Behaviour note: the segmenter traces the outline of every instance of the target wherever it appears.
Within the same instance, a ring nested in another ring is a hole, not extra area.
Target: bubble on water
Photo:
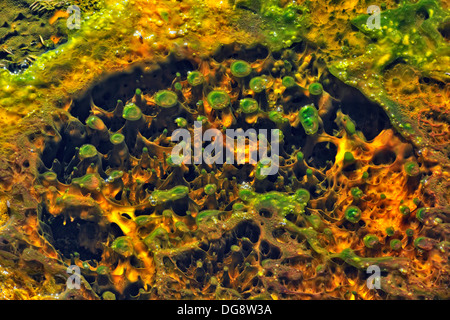
[[[245,181],[241,183],[240,188],[241,189],[248,190],[252,190],[252,187],[250,183]]]

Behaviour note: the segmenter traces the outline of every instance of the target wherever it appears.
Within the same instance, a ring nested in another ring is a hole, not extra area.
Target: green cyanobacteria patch
[[[425,237],[419,237],[414,240],[414,246],[418,249],[424,250],[427,251],[431,250],[434,246],[434,243],[432,239]]]
[[[395,229],[391,226],[392,227],[387,227],[385,230],[387,235],[389,236],[393,236],[395,232]]]
[[[48,171],[44,173],[39,176],[45,180],[45,181],[52,182],[57,180],[57,174],[55,172],[51,171]]]
[[[110,268],[107,266],[101,265],[99,266],[98,266],[96,270],[97,274],[102,275],[106,275],[110,273]]]
[[[408,206],[404,205],[400,205],[399,208],[400,213],[405,216],[409,215],[410,214],[410,210]]]
[[[416,162],[412,161],[409,161],[405,163],[404,167],[405,171],[408,176],[416,176],[420,173],[420,169],[418,164]]]
[[[393,239],[390,241],[390,245],[391,249],[396,251],[402,249],[402,242],[398,239]]]
[[[176,186],[169,190],[156,190],[152,192],[150,201],[151,201],[155,200],[157,204],[162,204],[168,201],[172,201],[181,199],[185,197],[189,192],[189,188],[187,186],[183,186],[179,185],[181,186]]]
[[[354,199],[357,200],[361,199],[361,198],[363,195],[363,191],[359,188],[357,187],[355,187],[351,189],[351,193]]]
[[[300,203],[307,204],[307,203],[310,199],[310,194],[308,190],[302,188],[295,190],[295,196],[296,200],[300,202]]]
[[[145,237],[143,241],[149,250],[152,250],[162,246],[165,243],[169,241],[169,236],[167,230],[161,227],[158,227],[153,231],[146,237]]]
[[[187,80],[190,85],[195,87],[196,86],[203,84],[204,80],[204,78],[203,74],[198,71],[191,71],[193,72],[189,72],[187,76]]]
[[[277,124],[282,124],[285,120],[283,119],[285,119],[280,112],[273,110],[274,111],[270,111],[268,115],[270,120]]]
[[[286,87],[287,88],[291,88],[296,86],[296,83],[294,78],[290,76],[286,76],[284,77],[283,77],[282,81],[282,85]]]
[[[416,217],[420,222],[424,222],[427,212],[427,209],[425,208],[421,208],[419,209],[418,209],[416,213]]]
[[[175,82],[174,87],[175,90],[181,91],[182,89],[183,88],[181,83],[179,82]]]
[[[311,135],[315,134],[318,130],[319,126],[319,119],[318,112],[313,103],[305,106],[301,108],[298,114],[301,123],[304,129],[306,134]]]
[[[257,102],[255,99],[249,98],[245,98],[240,100],[240,109],[241,109],[243,113],[250,114],[255,112],[258,111],[259,107]]]
[[[113,181],[117,179],[123,178],[122,177],[124,173],[123,171],[119,170],[116,170],[112,171],[109,175],[109,179]]]
[[[97,155],[98,154],[97,150],[94,145],[88,144],[86,144],[79,148],[79,156],[81,160],[91,158]]]
[[[202,223],[206,222],[211,221],[214,223],[219,221],[219,215],[224,211],[216,210],[205,210],[200,212],[199,212],[196,217],[196,224],[199,225]]]
[[[389,84],[383,81],[388,66],[396,61],[402,61],[416,73],[443,82],[448,82],[450,78],[445,66],[448,65],[448,42],[445,37],[445,30],[450,17],[450,11],[442,6],[441,1],[435,0],[421,0],[417,1],[403,1],[393,9],[380,11],[380,28],[368,27],[369,18],[376,18],[365,14],[358,16],[351,21],[361,32],[373,39],[367,43],[365,52],[333,62],[329,67],[329,71],[335,76],[347,84],[358,88],[365,96],[370,97],[378,103],[382,105],[394,126],[398,127],[399,132],[405,136],[413,138],[417,144],[426,145],[428,139],[420,127],[406,122],[410,116],[404,101],[399,101],[398,96],[390,92]]]
[[[310,84],[308,89],[310,94],[313,95],[321,95],[323,92],[323,88],[321,84],[317,82]]]
[[[253,208],[258,212],[265,211],[271,212],[273,214],[277,213],[279,217],[284,217],[289,214],[303,214],[306,203],[301,202],[296,194],[291,195],[287,195],[280,192],[274,191],[267,192],[262,194],[259,194],[246,188],[241,188],[239,191],[239,197],[245,202],[249,202],[253,204]],[[304,194],[303,201],[307,198]]]
[[[238,203],[234,203],[232,207],[232,210],[235,211],[241,211],[245,209],[245,205],[243,203],[237,202]]]
[[[169,108],[173,107],[178,104],[178,99],[177,95],[173,92],[168,90],[161,90],[156,93],[154,99],[157,105],[163,108]]]
[[[336,118],[335,122],[337,123],[339,127],[344,129],[347,133],[347,134],[351,136],[355,134],[356,132],[356,126],[353,120],[349,116],[345,114],[340,110],[338,110],[336,114]]]
[[[225,108],[230,105],[230,98],[227,92],[222,90],[214,90],[209,93],[207,97],[207,100],[212,109],[221,110]]]
[[[232,63],[230,69],[231,69],[231,73],[236,77],[240,78],[248,76],[251,73],[252,69],[250,65],[250,64],[245,61],[241,60],[237,60]]]
[[[409,228],[405,230],[405,235],[406,233],[407,237],[412,237],[414,234],[414,230],[413,230]]]
[[[350,135],[352,135],[356,133],[356,128],[355,123],[350,119],[351,118],[347,116],[345,117],[344,118],[344,124],[346,132]]]
[[[186,119],[181,117],[179,117],[174,120],[174,121],[178,126],[182,128],[186,127],[188,123]]]
[[[90,173],[78,178],[74,178],[72,181],[75,185],[79,185],[80,187],[89,191],[99,191],[99,187],[101,186],[101,182],[100,177],[96,174]]]
[[[119,133],[116,133],[110,136],[110,142],[115,145],[117,145],[123,142],[125,138],[123,134]]]
[[[208,123],[208,120],[206,116],[198,116],[196,120],[196,121],[201,122],[202,125],[206,125],[204,124]]]
[[[126,236],[122,236],[115,239],[112,244],[111,247],[114,251],[120,254],[125,257],[129,257],[134,254],[134,250],[133,243],[131,237]]]
[[[316,214],[313,213],[313,214],[308,215],[305,217],[306,219],[311,225],[315,230],[320,230],[323,225],[323,222],[320,216]]]
[[[439,55],[443,55],[447,51],[443,48],[447,46],[444,37],[438,30],[449,18],[449,14],[440,4],[438,0],[420,0],[415,3],[404,1],[398,8],[394,9],[386,10],[380,13],[380,28],[368,28],[367,25],[369,15],[364,14],[352,20],[352,24],[356,26],[362,32],[379,41],[380,45],[384,47],[383,53],[390,53],[390,59],[385,59],[379,67],[382,68],[397,58],[401,58],[411,64],[419,67],[423,66],[425,62],[437,59]],[[440,48],[445,50],[436,50]],[[376,51],[377,47],[372,50]],[[425,53],[430,50],[429,54]]]
[[[106,127],[104,123],[99,117],[95,116],[91,116],[86,119],[86,126],[87,124],[89,128],[96,130],[104,130]]]
[[[218,187],[214,184],[207,184],[204,188],[205,193],[208,195],[212,195],[216,192],[217,188]]]
[[[124,108],[123,113],[122,115],[124,119],[131,121],[136,121],[142,118],[142,113],[139,107],[137,106],[133,103],[128,103]]]
[[[249,83],[249,85],[250,89],[257,93],[259,93],[263,91],[267,88],[268,80],[267,78],[261,76],[257,76],[257,77],[252,78]]]
[[[232,252],[239,252],[241,250],[239,246],[237,245],[232,245],[230,248]]]
[[[355,254],[354,251],[349,248],[346,248],[339,253],[330,255],[333,257],[339,257],[347,263],[361,270],[367,270],[367,267],[371,265],[380,265],[381,269],[387,270],[385,268],[381,267],[380,263],[388,263],[388,262],[396,264],[396,263],[401,261],[401,259],[397,260],[398,259],[390,256],[376,257],[362,257]]]
[[[345,211],[344,216],[345,214],[345,219],[349,221],[349,222],[356,223],[361,219],[361,211],[358,207],[354,206],[349,206]]]
[[[255,178],[259,180],[263,180],[268,177],[260,171],[263,169],[266,169],[270,167],[271,161],[269,158],[265,158],[258,161],[258,162],[255,169]]]
[[[344,154],[344,159],[343,157],[344,164],[351,164],[355,162],[355,159],[352,153],[348,151],[347,150]]]
[[[306,6],[299,5],[293,2],[286,5],[282,6],[280,1],[276,0],[266,0],[261,2],[261,7],[260,14],[264,20],[264,24],[268,26],[262,32],[266,37],[265,42],[274,50],[289,46],[293,43],[299,41],[304,32],[306,31],[310,23],[309,20],[309,11]]]
[[[175,224],[175,228],[180,231],[183,232],[189,232],[189,229],[186,224],[182,221],[177,221]]]
[[[135,222],[137,226],[142,227],[140,226],[144,226],[150,223],[153,219],[154,218],[148,215],[142,215],[135,218],[134,221]]]
[[[102,293],[102,299],[105,300],[116,300],[116,298],[115,294],[110,291],[106,291]]]
[[[178,155],[169,155],[166,160],[167,164],[172,167],[179,167],[181,164],[183,159]]]
[[[247,189],[241,188],[239,191],[239,198],[243,200],[244,201],[250,201],[251,199],[256,197],[256,194],[252,191]]]
[[[367,234],[363,239],[364,245],[368,248],[373,248],[379,244],[379,240],[377,236],[373,234]]]

